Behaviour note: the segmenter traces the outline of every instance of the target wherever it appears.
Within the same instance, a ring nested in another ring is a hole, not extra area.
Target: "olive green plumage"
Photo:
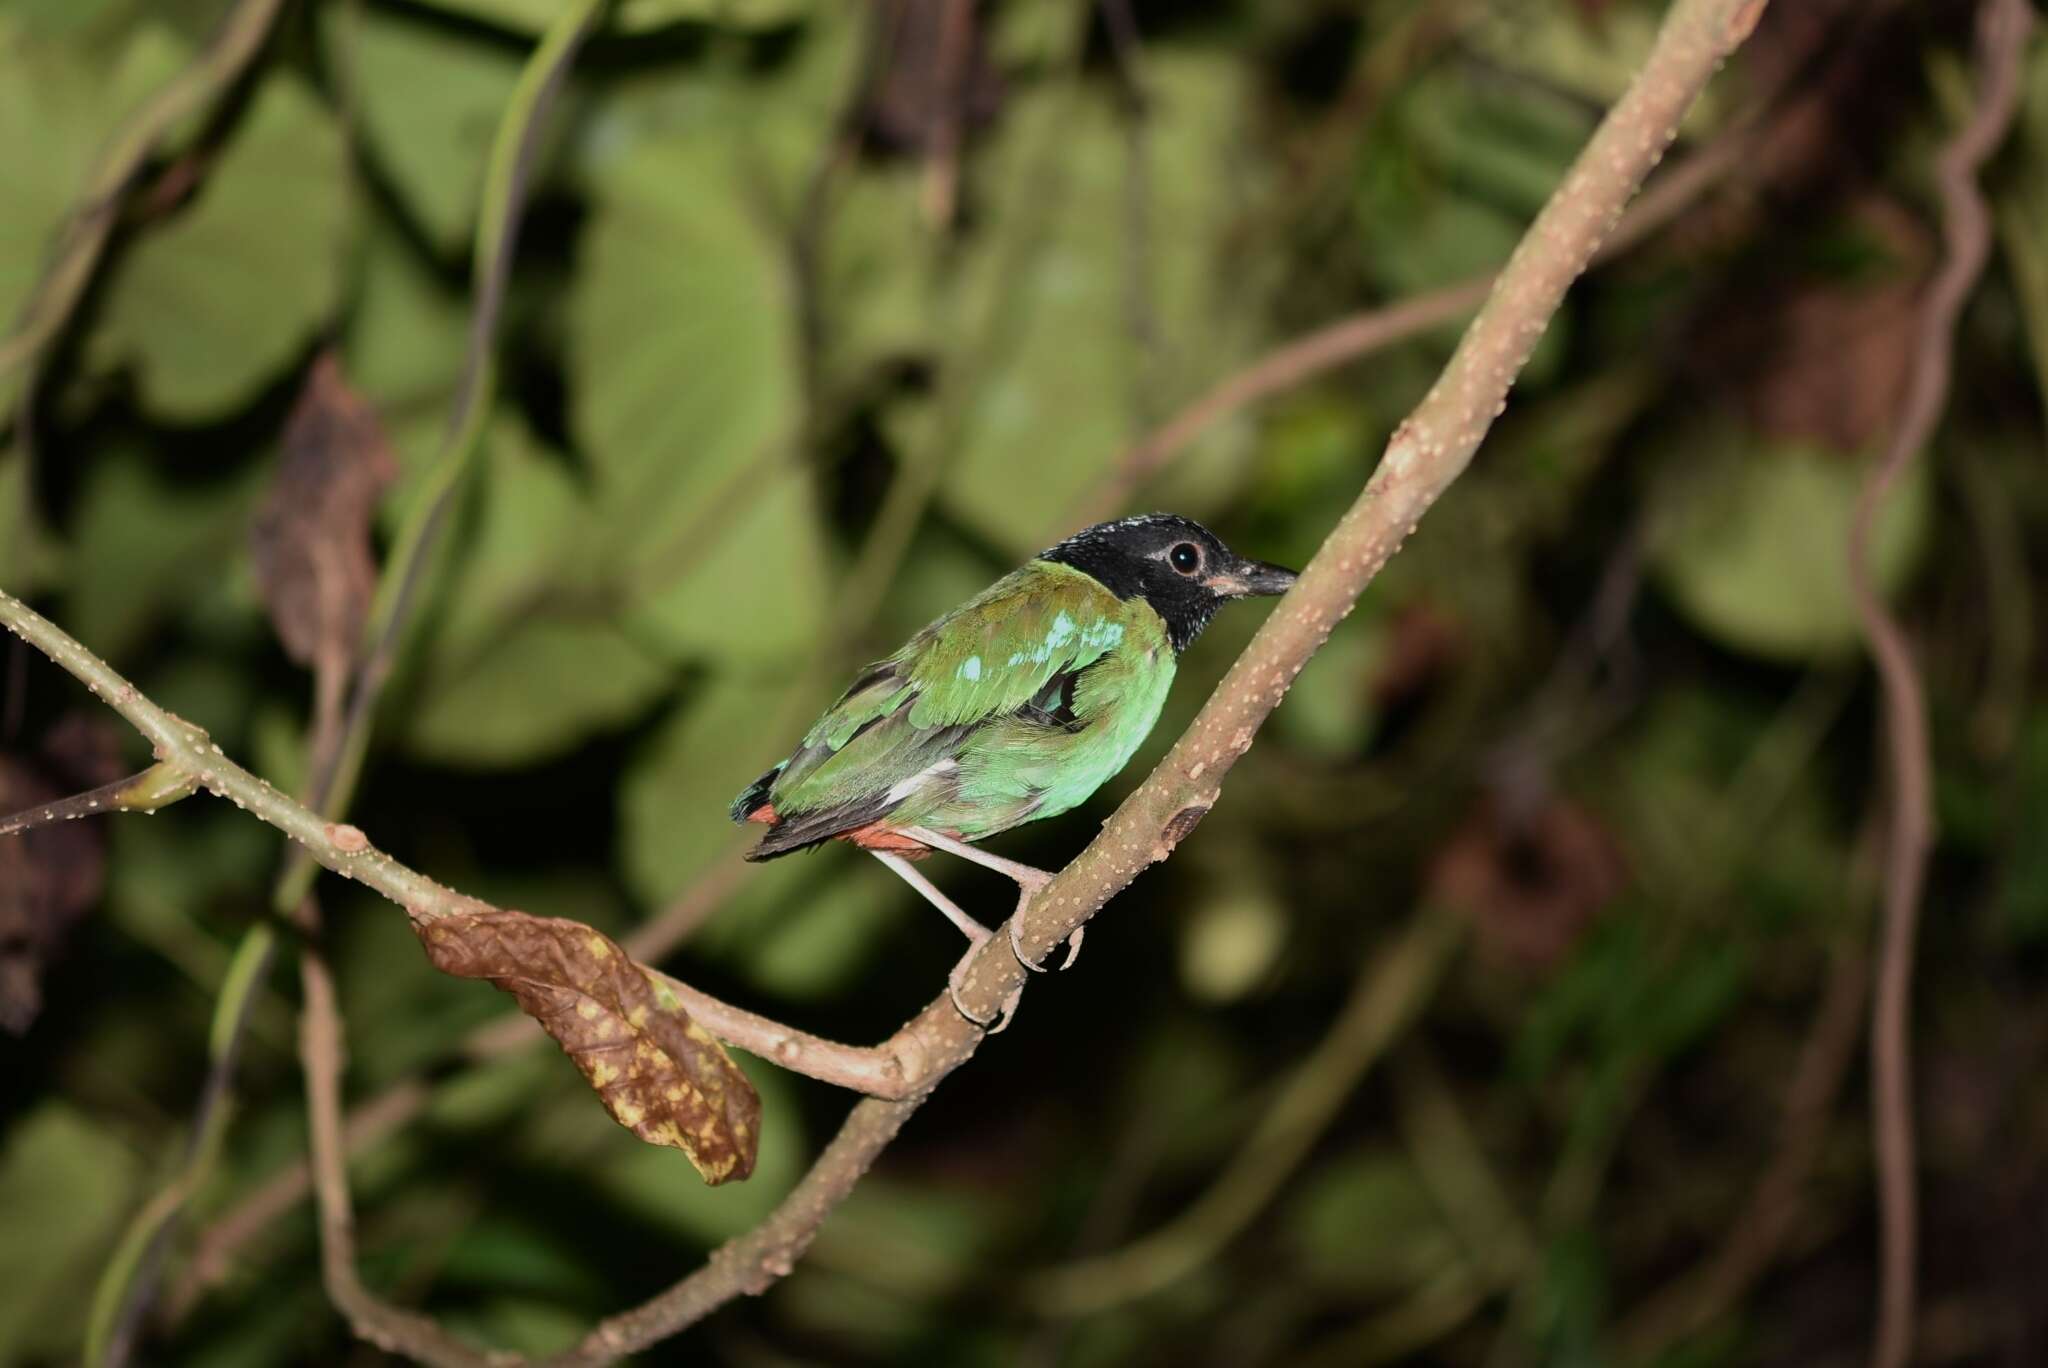
[[[1014,572],[916,634],[894,655],[872,667],[811,727],[795,751],[734,801],[733,820],[766,820],[772,828],[750,858],[769,858],[840,836],[869,844],[874,829],[924,828],[971,841],[1077,806],[1124,766],[1155,724],[1175,674],[1176,656],[1225,598],[1282,591],[1292,573],[1237,557],[1205,530],[1185,519],[1156,515],[1090,528]]]

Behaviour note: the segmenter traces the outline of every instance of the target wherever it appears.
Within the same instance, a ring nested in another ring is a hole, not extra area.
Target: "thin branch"
[[[396,662],[411,610],[482,433],[494,391],[496,334],[530,183],[547,117],[582,45],[595,26],[606,0],[575,0],[555,17],[520,73],[489,152],[473,253],[474,293],[464,364],[441,445],[412,514],[401,530],[380,578],[371,621],[358,662],[340,741],[326,765],[315,771],[312,806],[334,813],[346,808],[360,774],[378,701]],[[300,904],[314,876],[311,864],[292,862],[276,893],[275,906],[289,909]]]
[[[1443,911],[1425,906],[1393,945],[1365,958],[1346,1003],[1320,1042],[1295,1068],[1260,1117],[1259,1123],[1216,1180],[1168,1223],[1118,1249],[1086,1257],[1035,1274],[1024,1286],[1027,1299],[1051,1316],[1091,1315],[1157,1292],[1209,1262],[1267,1206],[1307,1156],[1362,1079],[1424,1005],[1462,938],[1462,925]]]
[[[300,955],[304,1003],[301,1014],[300,1048],[306,1085],[311,1147],[318,1201],[323,1280],[329,1295],[359,1337],[386,1350],[441,1368],[490,1368],[493,1364],[518,1363],[518,1356],[487,1354],[459,1341],[430,1318],[388,1305],[363,1286],[356,1271],[352,1216],[341,1123],[340,1080],[345,1049],[333,985],[320,952],[309,943]]]
[[[282,0],[242,0],[224,19],[209,47],[141,107],[110,143],[60,238],[52,262],[23,309],[14,332],[0,343],[0,378],[28,364],[61,329],[85,291],[116,220],[124,192],[170,130],[207,105],[235,82],[260,50],[281,7]]]
[[[1948,395],[1955,325],[1989,255],[1993,227],[1975,178],[1990,154],[2004,139],[2017,109],[2031,10],[2028,0],[1986,0],[1979,12],[1976,57],[1980,83],[1976,111],[1935,160],[1946,255],[1923,304],[1906,394],[1888,447],[1861,490],[1847,548],[1852,594],[1882,685],[1892,798],[1886,857],[1884,912],[1872,1022],[1873,1122],[1878,1159],[1881,1242],[1878,1323],[1872,1361],[1880,1368],[1902,1368],[1911,1355],[1914,1332],[1917,1234],[1910,1045],[1911,992],[1917,919],[1932,839],[1931,762],[1923,690],[1906,635],[1871,584],[1867,551],[1875,519],[1896,482],[1930,442]]]
[[[1471,313],[1486,300],[1498,276],[1488,273],[1389,305],[1361,311],[1288,342],[1210,388],[1129,449],[1063,522],[1089,522],[1112,516],[1197,439],[1240,410],[1301,385],[1310,380]],[[1602,263],[1630,250],[1672,220],[1743,161],[1763,137],[1752,127],[1742,124],[1657,179],[1625,215],[1594,259]]]
[[[1025,953],[1042,959],[1151,864],[1166,858],[1220,796],[1220,783],[1299,671],[1432,504],[1469,463],[1546,324],[1678,127],[1681,117],[1727,54],[1747,37],[1764,7],[1760,0],[1676,0],[1640,73],[1595,133],[1560,189],[1540,213],[1435,387],[1391,439],[1378,471],[1161,765],[1117,810],[1098,837],[1021,911],[1017,938]],[[919,1095],[900,1101],[863,1100],[799,1185],[757,1229],[721,1249],[707,1264],[646,1305],[606,1322],[561,1363],[605,1362],[675,1334],[738,1295],[761,1290],[789,1271],[827,1215],[851,1189],[933,1084],[971,1057],[983,1036],[942,993],[895,1037],[916,1042],[901,1058],[917,1079]],[[190,767],[199,786],[239,803],[298,842],[324,867],[365,883],[422,919],[484,907],[376,850],[356,828],[327,822],[221,754],[203,732],[160,708],[73,639],[15,598],[0,592],[0,621],[77,677],[137,727],[165,758]],[[999,932],[969,965],[960,989],[968,1009],[987,1015],[1023,985],[1024,971]]]
[[[219,1282],[240,1250],[311,1192],[311,1165],[303,1158],[285,1165],[243,1196],[199,1234],[192,1256],[167,1301],[166,1314],[172,1322],[181,1321],[207,1289]],[[664,958],[731,894],[747,867],[735,856],[718,862],[655,917],[620,939],[622,946],[633,959],[652,964]],[[421,1074],[401,1078],[347,1113],[343,1134],[346,1153],[352,1158],[382,1141],[426,1109],[436,1094]],[[490,1061],[522,1049],[537,1048],[548,1039],[522,1013],[508,1012],[478,1025],[461,1038],[451,1053],[472,1062]],[[670,979],[671,987],[709,1020],[723,1012],[740,1012]],[[887,1093],[893,1088],[879,1071],[856,1065],[846,1071],[846,1077],[862,1076]],[[852,1048],[821,1041],[839,1051]]]
[[[22,834],[62,822],[122,811],[153,811],[190,793],[190,786],[173,782],[171,793],[150,794],[151,783],[159,777],[160,766],[91,789],[46,803],[0,818],[0,837]]]
[[[377,849],[357,827],[330,822],[222,754],[203,731],[165,711],[47,619],[0,590],[0,622],[71,672],[152,741],[161,762],[187,773],[198,786],[245,809],[296,841],[317,864],[367,886],[405,909],[415,921],[429,921],[454,914],[492,911],[491,905],[441,885]],[[827,1041],[714,999],[664,974],[650,971],[708,1029],[735,1045],[793,1070],[859,1091],[892,1097],[909,1096],[926,1083],[922,1051],[901,1032],[883,1045],[865,1049]]]
[[[275,950],[274,935],[266,924],[240,946],[219,993],[209,1038],[209,1067],[196,1104],[192,1126],[177,1172],[131,1219],[94,1292],[87,1330],[85,1361],[97,1368],[117,1368],[131,1359],[145,1321],[168,1238],[183,1209],[209,1176],[224,1136],[232,1098],[232,1085],[242,1037],[238,1025],[247,1018],[246,1003],[253,998]]]

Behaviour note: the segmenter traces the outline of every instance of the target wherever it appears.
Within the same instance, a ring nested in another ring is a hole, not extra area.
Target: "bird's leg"
[[[1026,957],[1019,940],[1022,913],[1032,896],[1053,878],[1050,872],[984,851],[968,843],[925,828],[903,828],[903,834],[1003,874],[1017,883],[1020,891],[1015,913],[1011,919],[1010,933],[1013,949],[1020,963],[1031,972],[1043,972],[1043,966]],[[1059,969],[1069,968],[1079,954],[1085,931],[1084,927],[1075,930],[1067,939],[1068,951]]]
[[[889,851],[872,849],[868,852],[889,868],[947,917],[971,942],[970,948],[955,965],[948,977],[949,992],[954,1005],[964,1018],[979,1027],[987,1028],[989,1034],[996,1034],[1007,1028],[1022,990],[1007,998],[993,1018],[978,1017],[962,1003],[960,995],[965,969],[974,956],[992,935],[988,928],[979,923],[939,890],[906,859]]]

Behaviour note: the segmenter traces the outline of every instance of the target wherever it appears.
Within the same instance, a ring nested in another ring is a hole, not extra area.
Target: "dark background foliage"
[[[1674,164],[1759,119],[1767,135],[1661,231],[1585,280],[1554,323],[1492,441],[1306,672],[1193,840],[1110,909],[1074,973],[1034,983],[1017,1025],[942,1088],[787,1281],[651,1358],[780,1363],[1849,1363],[1865,1353],[1876,1253],[1863,1031],[1884,788],[1876,692],[1851,612],[1844,552],[1854,494],[1895,412],[1921,286],[1939,257],[1928,164],[1969,104],[1967,5],[1781,4],[1688,122]],[[497,398],[382,707],[353,821],[398,856],[480,897],[624,934],[712,878],[723,896],[666,967],[701,987],[843,1040],[878,1040],[932,996],[959,946],[882,868],[842,850],[731,874],[737,841],[723,808],[855,666],[1119,497],[1119,455],[1201,391],[1293,335],[1496,268],[1643,53],[1661,8],[1638,0],[980,5],[949,48],[941,0],[623,0],[584,51],[550,119],[505,304]],[[321,497],[372,509],[381,550],[415,507],[463,365],[471,248],[490,140],[549,6],[538,0],[331,0],[289,7],[251,71],[145,168],[84,304],[36,371],[33,412],[0,435],[0,579],[281,786],[301,785],[312,692],[269,620],[252,532],[308,381],[335,376],[389,434],[394,482]],[[2017,132],[1987,173],[1999,249],[1964,319],[1945,426],[1880,523],[1875,564],[1911,629],[1930,695],[1939,831],[1918,962],[1925,1362],[2034,1364],[2048,1355],[2048,746],[2037,592],[2048,525],[2048,48],[2037,38]],[[775,1204],[843,1113],[846,1096],[747,1059],[767,1126],[756,1176],[717,1190],[612,1123],[557,1054],[465,1061],[457,1042],[505,1003],[433,971],[394,910],[347,885],[323,890],[358,1099],[419,1078],[431,1101],[355,1169],[365,1278],[486,1341],[539,1352],[671,1281]],[[0,840],[0,1344],[4,1363],[69,1362],[120,1231],[182,1162],[215,1003],[239,937],[266,913],[278,839],[223,803]],[[143,1361],[219,1365],[370,1359],[325,1304],[308,1206],[259,1227],[216,1282],[193,1278],[195,1242],[303,1150],[292,973],[275,969],[253,1001],[224,1140],[174,1240]],[[99,150],[221,21],[220,0],[15,0],[0,10],[0,313],[25,301]],[[1449,352],[1455,326],[1413,337],[1219,422],[1127,502],[1196,514],[1254,555],[1305,561]],[[139,766],[134,738],[13,641],[0,650],[0,810],[31,806]],[[1057,867],[1177,732],[1257,622],[1228,613],[1195,649],[1149,749],[1090,809],[1003,840],[1004,853]],[[1354,991],[1413,1018],[1382,1050],[1345,1022]],[[948,866],[943,880],[994,919],[1001,883]],[[1053,1270],[1170,1232],[1063,1280]]]

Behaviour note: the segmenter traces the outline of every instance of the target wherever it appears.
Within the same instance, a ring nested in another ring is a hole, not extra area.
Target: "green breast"
[[[1125,766],[1156,723],[1175,674],[1175,658],[1159,615],[1141,600],[1120,601],[1099,586],[1084,610],[1057,614],[1047,628],[1049,638],[1070,634],[1101,651],[1079,675],[1072,694],[1073,722],[1063,728],[1022,716],[993,721],[970,736],[959,754],[960,775],[957,796],[924,819],[927,824],[958,830],[969,839],[1001,831],[1025,821],[1066,812],[1084,801]]]

